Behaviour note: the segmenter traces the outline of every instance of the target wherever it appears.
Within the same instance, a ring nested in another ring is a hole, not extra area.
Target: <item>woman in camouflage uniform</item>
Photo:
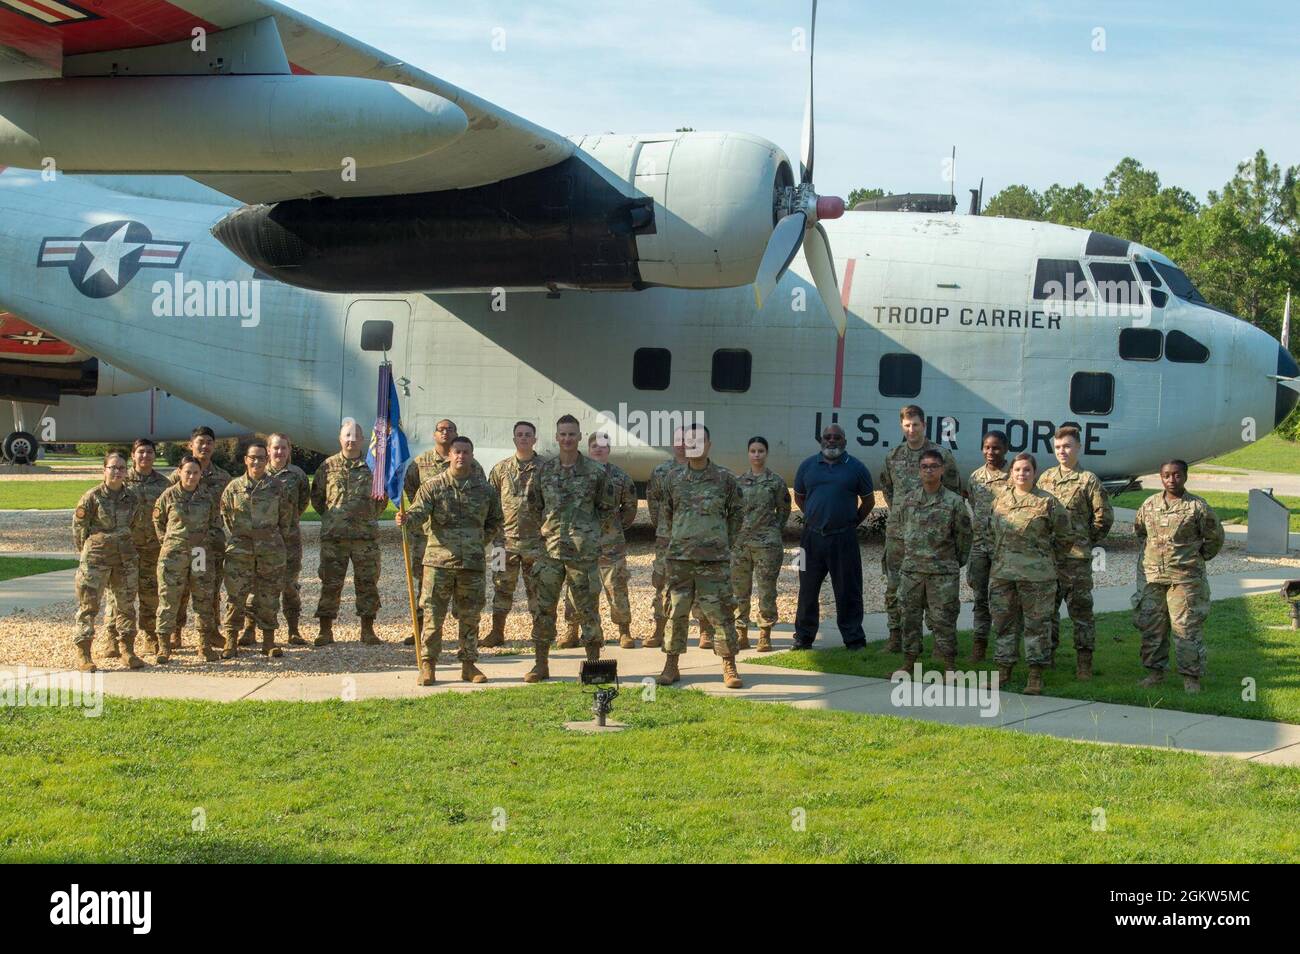
[[[737,610],[738,649],[749,648],[750,607],[755,575],[757,575],[759,634],[757,652],[772,651],[771,629],[777,622],[776,590],[783,557],[782,533],[791,512],[791,497],[785,480],[765,467],[769,449],[767,439],[756,435],[747,443],[751,470],[737,479],[744,499],[744,517],[741,531],[732,551],[731,579]]]

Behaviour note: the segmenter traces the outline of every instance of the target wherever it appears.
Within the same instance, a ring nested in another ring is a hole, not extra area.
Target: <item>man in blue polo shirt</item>
[[[846,647],[852,650],[864,648],[862,577],[861,555],[855,530],[874,507],[874,489],[868,468],[846,452],[846,436],[839,424],[829,424],[821,434],[821,452],[805,460],[797,470],[793,496],[805,519],[800,543],[804,557],[795,622],[794,649],[809,649],[819,628],[819,595],[825,576],[830,575],[836,604],[837,624]]]

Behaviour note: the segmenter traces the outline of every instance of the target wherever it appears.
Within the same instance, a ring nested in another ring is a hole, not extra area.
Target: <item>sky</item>
[[[878,187],[890,192],[948,192],[945,162],[956,145],[955,185],[962,209],[982,176],[987,198],[1012,182],[1043,189],[1055,182],[1096,186],[1121,158],[1130,155],[1201,199],[1232,177],[1236,164],[1262,148],[1283,167],[1300,161],[1300,4],[1238,0],[1232,3],[997,0],[912,3],[875,0],[821,0],[816,38],[816,185],[819,193],[847,195],[854,187]],[[795,30],[807,30],[811,4],[789,0],[508,0],[383,0],[286,0],[291,7],[561,134],[664,132],[680,127],[743,131],[768,138],[797,158],[807,84],[808,53],[797,49]]]

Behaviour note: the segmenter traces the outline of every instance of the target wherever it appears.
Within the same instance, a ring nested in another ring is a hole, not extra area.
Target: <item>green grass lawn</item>
[[[619,697],[615,712],[631,728],[601,737],[565,732],[562,721],[590,718],[590,696],[569,683],[409,700],[315,703],[216,703],[108,698],[100,719],[69,709],[11,708],[0,736],[0,859],[21,862],[292,862],[361,861],[770,862],[1055,861],[1085,862],[1294,861],[1300,851],[1300,771],[1192,754],[1074,742],[992,729],[954,727],[884,716],[804,711],[671,689],[646,702],[635,688]],[[1105,813],[1105,830],[1093,830],[1097,808]]]
[[[61,559],[37,559],[22,557],[0,557],[0,581],[9,580],[54,571],[78,567],[78,561]]]
[[[1247,525],[1248,506],[1249,496],[1245,493],[1192,490],[1191,492],[1203,498],[1215,511],[1223,523]],[[1129,491],[1111,498],[1112,507],[1136,509],[1148,498],[1163,491],[1159,488]],[[1300,532],[1300,497],[1278,496],[1278,500],[1290,509],[1290,531]]]
[[[1136,685],[1145,674],[1140,661],[1140,640],[1127,611],[1098,614],[1093,680],[1084,684],[1074,679],[1075,661],[1071,623],[1064,619],[1056,669],[1044,671],[1045,695],[1075,698],[1300,724],[1300,632],[1268,628],[1290,624],[1289,611],[1276,594],[1215,601],[1205,631],[1209,671],[1197,696],[1184,693],[1181,679],[1172,668],[1163,685],[1150,690]],[[750,661],[785,668],[887,678],[901,663],[902,655],[884,652],[884,641],[869,643],[866,649],[852,654],[842,648],[783,653]],[[994,662],[970,664],[971,632],[963,631],[958,634],[958,668],[996,670]],[[1026,684],[1027,666],[1022,663],[1017,667],[1010,687],[1017,692]],[[1243,679],[1254,679],[1255,701],[1243,700]],[[927,652],[933,647],[928,635],[925,641]]]
[[[1219,467],[1293,474],[1300,474],[1300,442],[1287,441],[1273,433],[1232,452],[1200,463]]]

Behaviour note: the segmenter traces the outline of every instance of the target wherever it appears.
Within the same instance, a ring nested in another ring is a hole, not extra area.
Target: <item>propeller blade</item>
[[[816,17],[817,13],[817,1],[812,1],[812,19],[809,37],[808,57],[809,75],[801,138],[800,184],[812,182],[814,159],[814,136],[813,132],[814,114],[813,98],[814,94],[813,83]]]
[[[814,228],[806,231],[803,241],[804,255],[823,303],[840,336],[845,335],[847,319],[841,299],[828,237],[821,225],[817,223]]]
[[[754,287],[757,306],[761,309],[786,271],[798,251],[806,229],[806,214],[802,211],[797,211],[782,218],[774,228],[756,273]]]
[[[1286,377],[1279,375],[1270,375],[1269,377],[1275,380],[1279,384],[1295,391],[1300,392],[1300,378],[1292,377]]]

